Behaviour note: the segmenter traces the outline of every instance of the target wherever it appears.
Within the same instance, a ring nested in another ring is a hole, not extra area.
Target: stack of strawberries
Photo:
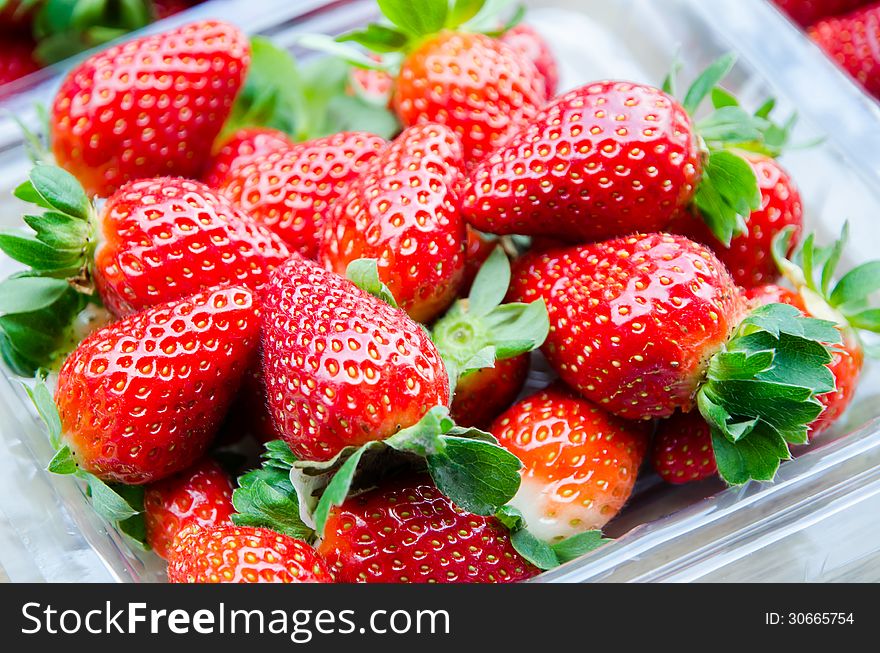
[[[872,263],[833,281],[843,242],[821,248],[810,236],[801,242],[803,207],[795,183],[776,160],[791,127],[772,122],[772,101],[750,113],[720,86],[734,59],[719,58],[677,99],[674,74],[661,87],[604,79],[557,95],[557,65],[536,30],[490,14],[479,0],[383,0],[384,21],[337,38],[344,79],[316,110],[305,106],[322,93],[299,86],[307,76],[281,51],[222,22],[205,21],[119,45],[86,60],[67,75],[51,110],[51,146],[17,190],[28,231],[0,233],[0,249],[27,267],[0,284],[0,351],[13,372],[38,378],[29,391],[57,449],[48,469],[80,478],[95,509],[122,532],[166,557],[171,582],[506,582],[526,579],[602,545],[601,530],[627,503],[646,456],[665,480],[678,483],[719,475],[730,484],[772,479],[789,452],[835,421],[852,397],[863,359],[856,328],[880,328],[866,298],[880,280]],[[234,478],[211,454],[248,436],[264,442],[263,457]],[[530,368],[543,354],[558,379],[517,402]],[[318,67],[323,89],[335,65],[325,58]],[[391,141],[371,126],[393,124]],[[776,285],[783,271],[791,288]]]

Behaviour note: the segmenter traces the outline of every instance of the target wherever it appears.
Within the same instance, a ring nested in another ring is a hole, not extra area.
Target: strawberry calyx
[[[600,530],[588,530],[552,543],[539,539],[528,530],[527,525],[521,512],[511,505],[505,505],[494,516],[511,531],[511,542],[515,550],[526,560],[542,570],[549,570],[582,556],[614,540],[604,537]]]
[[[45,469],[54,474],[71,476],[83,482],[86,496],[96,512],[141,549],[146,550],[150,549],[146,539],[146,528],[143,517],[144,505],[144,486],[125,485],[116,483],[107,483],[79,467],[73,452],[69,446],[64,444],[60,417],[51,393],[46,385],[47,373],[41,369],[37,374],[33,385],[22,384],[27,394],[47,428],[50,442],[56,453]]]
[[[500,446],[491,434],[475,429],[456,426],[445,406],[435,406],[419,422],[382,441],[371,441],[359,447],[349,446],[327,462],[296,461],[291,468],[290,479],[299,499],[302,520],[321,536],[332,508],[341,505],[348,496],[374,486],[377,479],[399,470],[409,468],[426,469],[441,492],[460,508],[476,515],[493,515],[515,495],[520,485],[520,460]]]
[[[707,225],[720,242],[728,246],[733,236],[746,232],[746,217],[761,206],[761,193],[754,170],[744,158],[729,149],[730,145],[763,141],[768,122],[763,118],[750,114],[737,104],[727,100],[705,117],[695,123],[695,128],[703,147],[703,171],[693,199],[694,205]],[[718,58],[698,76],[687,90],[682,101],[682,106],[689,115],[695,116],[701,106],[733,68],[736,58],[732,52]],[[678,65],[673,65],[673,71],[663,83],[662,90],[673,97],[677,94],[675,81]]]
[[[835,378],[828,366],[832,362],[831,346],[841,341],[841,335],[834,322],[806,317],[795,307],[785,304],[767,304],[753,310],[741,323],[725,346],[710,359],[705,379],[697,394],[697,406],[711,428],[713,447],[720,476],[729,484],[738,485],[751,480],[772,480],[781,462],[790,458],[789,444],[805,444],[808,440],[809,426],[824,409],[816,396],[835,390]]]
[[[275,45],[268,39],[256,36],[251,39],[251,61],[244,84],[236,99],[231,114],[216,142],[221,143],[238,130],[247,127],[266,127],[276,129],[289,135],[296,141],[305,141],[347,131],[365,131],[387,138],[393,137],[401,128],[395,115],[385,106],[369,101],[361,95],[346,93],[350,80],[351,63],[337,52],[327,52],[331,55],[300,63],[286,50]],[[357,52],[360,67],[380,68],[380,64]],[[327,39],[318,35],[307,35],[301,44],[308,45],[308,39]],[[327,48],[315,48],[326,52]]]
[[[261,466],[239,477],[237,488],[233,491],[232,500],[236,512],[231,515],[232,522],[240,526],[263,527],[310,543],[315,540],[315,531],[304,523],[300,515],[300,504],[296,490],[291,482],[291,471],[297,459],[286,443],[280,440],[267,442],[261,456],[263,460]]]
[[[494,367],[495,361],[508,359],[535,350],[544,343],[550,328],[546,305],[542,299],[529,303],[502,303],[507,293],[511,274],[509,260],[502,247],[498,246],[493,250],[476,275],[468,299],[459,300],[432,328],[432,338],[453,380],[452,388],[462,378],[483,368]]]
[[[152,23],[156,17],[150,0],[47,0],[34,17],[34,35],[38,43],[34,54],[44,64],[52,64],[121,37],[132,31],[140,29]]]
[[[32,235],[10,230],[0,233],[0,250],[29,269],[14,273],[0,284],[0,352],[9,366],[20,375],[31,376],[41,367],[50,367],[61,358],[69,341],[70,329],[75,317],[91,302],[100,303],[93,285],[92,270],[98,234],[96,208],[74,176],[57,167],[38,163],[32,170],[28,180],[13,191],[16,197],[41,209],[24,217],[24,222],[33,230]]]
[[[380,279],[378,271],[378,261],[375,259],[356,259],[348,264],[345,276],[360,289],[387,303],[394,308],[398,308],[398,305],[390,289]]]
[[[880,287],[880,260],[869,261],[854,268],[835,281],[837,268],[849,237],[849,225],[845,222],[838,240],[828,246],[816,246],[814,234],[809,234],[800,247],[787,257],[793,232],[790,227],[776,235],[771,252],[781,272],[794,286],[801,296],[810,315],[830,320],[859,339],[860,330],[880,334],[880,309],[871,306],[870,298]],[[876,356],[880,351],[875,347],[867,347],[860,343],[869,355]]]

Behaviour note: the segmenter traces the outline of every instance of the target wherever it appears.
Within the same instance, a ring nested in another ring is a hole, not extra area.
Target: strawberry
[[[806,27],[822,19],[841,15],[863,6],[870,4],[875,0],[773,0],[774,4],[801,26]]]
[[[508,530],[495,518],[469,514],[456,506],[440,493],[428,477],[416,476],[390,481],[373,490],[348,499],[339,507],[332,510],[326,526],[324,537],[316,549],[334,571],[338,582],[385,583],[437,582],[444,583],[477,582],[514,582],[527,579],[537,574],[538,570],[521,557],[513,548]]]
[[[174,476],[147,486],[144,495],[144,516],[147,542],[160,557],[167,558],[174,539],[186,527],[194,524],[204,528],[228,522],[234,510],[232,503],[232,483],[228,475],[218,463],[207,458],[191,468]]]
[[[279,147],[267,152],[255,150],[252,156],[240,154],[227,173],[216,185],[220,193],[254,219],[281,237],[291,249],[308,258],[315,258],[318,252],[318,240],[323,223],[331,208],[343,195],[349,185],[375,159],[386,143],[382,138],[363,132],[346,132],[287,147]]]
[[[246,37],[235,27],[221,22],[203,21],[117,45],[86,59],[70,72],[56,95],[51,114],[51,134],[53,151],[58,163],[77,177],[90,194],[107,196],[132,179],[170,175],[197,177],[205,166],[212,145],[231,109],[248,67],[249,49]]]
[[[379,53],[400,52],[403,58],[393,84],[392,106],[405,127],[423,124],[444,124],[456,133],[462,142],[465,162],[470,165],[480,160],[504,141],[518,124],[533,117],[547,100],[545,82],[534,62],[503,41],[474,31],[468,23],[483,8],[484,0],[469,2],[467,6],[450,8],[448,0],[425,0],[415,5],[407,0],[383,0],[378,4],[389,24],[373,24],[345,35],[340,39],[354,41]]]
[[[773,478],[780,459],[788,457],[788,444],[805,442],[808,426],[822,410],[816,396],[834,389],[833,377],[826,366],[832,359],[824,343],[839,342],[839,334],[831,323],[802,317],[796,309],[777,303],[748,312],[748,303],[722,264],[708,249],[681,236],[646,234],[527,256],[519,264],[508,296],[518,301],[546,300],[551,328],[543,349],[550,363],[571,387],[613,414],[630,419],[650,419],[698,407],[713,427],[713,441],[725,457],[721,475],[732,484],[752,478]],[[765,456],[751,456],[759,448]],[[817,357],[808,361],[806,351]]]
[[[659,422],[653,443],[651,456],[653,468],[665,482],[679,484],[702,480],[717,475],[717,467],[712,446],[711,430],[708,424],[699,412],[693,411],[689,413],[677,413],[671,417]]]
[[[745,217],[746,232],[731,239],[729,246],[725,247],[713,234],[705,222],[689,214],[683,214],[669,225],[668,231],[685,235],[691,239],[711,247],[718,258],[728,269],[734,279],[740,286],[748,288],[774,282],[780,275],[772,254],[772,244],[774,236],[787,227],[794,227],[791,245],[792,251],[799,240],[803,222],[803,207],[800,194],[793,180],[774,158],[754,153],[747,153],[742,156],[750,163],[756,175],[761,193],[761,206]]]
[[[804,304],[802,296],[797,292],[785,287],[775,284],[765,284],[765,285],[753,287],[746,290],[746,296],[753,306],[757,306],[775,303],[782,303],[794,306],[806,314],[806,308]]]
[[[192,0],[151,0],[152,7],[156,18],[160,20],[180,13],[192,7],[196,3]]]
[[[556,94],[559,80],[559,76],[557,63],[549,45],[537,30],[528,24],[521,23],[506,32],[499,38],[502,42],[508,45],[524,58],[532,61],[544,81],[547,98],[553,98]]]
[[[555,542],[587,530],[600,529],[621,510],[632,492],[649,440],[650,430],[647,423],[627,422],[606,413],[590,402],[576,396],[561,384],[557,384],[519,402],[497,418],[490,430],[502,444],[523,462],[522,485],[511,503],[522,513],[532,533],[543,541]]]
[[[7,332],[12,350],[19,353],[17,369],[32,370],[52,363],[45,338],[41,343],[26,338],[31,329],[59,344],[85,302],[96,299],[95,290],[105,305],[115,316],[131,315],[150,306],[185,297],[207,287],[238,284],[254,289],[266,282],[272,269],[291,255],[281,241],[201,183],[175,178],[161,178],[127,183],[98,210],[70,174],[52,166],[38,165],[31,171],[30,180],[17,189],[17,196],[40,207],[41,213],[24,217],[35,235],[0,234],[0,248],[11,257],[33,268],[4,281],[3,292],[20,295],[13,318],[18,328]]]
[[[880,55],[875,44],[880,33],[880,6],[874,4],[839,17],[823,20],[808,28],[809,36],[841,67],[861,84],[868,93],[880,97]]]
[[[0,99],[8,96],[9,90],[3,91],[3,86],[36,71],[42,68],[34,58],[33,53],[34,44],[28,39],[6,39],[0,52]]]
[[[34,11],[40,0],[0,0],[0,30],[6,30],[10,32],[15,32],[19,30],[26,29],[33,18]],[[8,42],[4,42],[4,47],[8,47]]]
[[[352,66],[349,75],[349,82],[346,92],[363,99],[367,104],[386,107],[390,105],[393,91],[394,79],[388,71],[371,68],[364,68]],[[377,54],[369,57],[374,61],[381,63],[381,59]]]
[[[458,301],[432,328],[432,338],[452,377],[456,382],[451,414],[457,424],[485,429],[498,414],[510,405],[521,390],[529,369],[529,352],[543,344],[549,328],[546,308],[541,300],[530,304],[502,303],[509,286],[510,264],[503,248],[497,245],[476,275],[469,297]]]
[[[343,274],[350,262],[362,258],[378,259],[380,279],[388,286],[398,303],[414,320],[428,322],[448,307],[455,297],[462,282],[464,265],[465,225],[458,211],[458,190],[463,165],[461,143],[450,129],[441,125],[424,125],[408,128],[382,153],[369,163],[336,204],[326,223],[321,240],[318,260],[328,269]]]
[[[453,402],[450,408],[450,414],[457,424],[464,426],[471,426],[480,429],[488,429],[495,417],[512,404],[522,389],[528,375],[530,364],[530,356],[525,353],[505,359],[495,361],[494,366],[480,368],[459,379],[456,386]]]
[[[201,457],[217,431],[249,365],[253,363],[258,342],[258,316],[252,291],[239,287],[206,292],[155,307],[116,322],[97,331],[83,341],[61,366],[55,396],[64,445],[52,465],[74,471],[66,462],[73,459],[78,467],[103,480],[137,485],[159,480],[187,468]]]
[[[736,106],[724,106],[695,126],[690,116],[702,102],[711,87],[717,85],[734,64],[729,55],[716,61],[694,83],[681,104],[671,96],[672,84],[668,82],[665,90],[625,81],[599,81],[568,92],[550,103],[541,113],[514,132],[506,143],[472,169],[463,192],[462,209],[471,226],[488,233],[531,235],[583,242],[643,231],[661,230],[690,206],[694,204],[723,243],[741,228],[739,213],[745,207],[758,209],[760,198],[754,172],[745,160],[725,148],[727,142],[761,140],[764,121]]]
[[[179,537],[169,553],[168,578],[171,583],[328,583],[333,581],[326,565],[311,546],[300,540],[262,528],[227,525],[220,525],[205,529],[189,526]]]
[[[255,159],[276,151],[289,149],[294,145],[290,138],[282,132],[271,128],[249,127],[235,131],[223,144],[212,158],[202,176],[202,181],[211,188],[218,189],[233,168],[250,163]]]
[[[262,327],[263,370],[270,410],[277,430],[299,458],[316,461],[330,460],[345,447],[383,439],[417,423],[432,406],[449,404],[449,380],[441,358],[425,332],[402,312],[361,290],[351,282],[308,261],[293,259],[276,271],[262,293],[263,308]]]

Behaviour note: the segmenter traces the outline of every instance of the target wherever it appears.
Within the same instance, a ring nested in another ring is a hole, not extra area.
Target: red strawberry
[[[670,225],[668,230],[673,233],[679,233],[711,247],[719,259],[728,269],[737,283],[747,288],[769,283],[779,278],[779,272],[772,255],[772,245],[774,236],[787,227],[794,227],[791,248],[792,252],[799,241],[803,222],[803,208],[800,195],[794,182],[775,159],[760,154],[746,153],[742,156],[750,163],[756,175],[761,193],[761,206],[745,218],[746,233],[733,237],[728,248],[712,234],[705,222],[689,214],[684,214]]]
[[[518,233],[560,237],[570,240],[590,240],[641,230],[649,231],[663,228],[692,200],[702,171],[698,140],[687,112],[677,102],[657,88],[629,83],[608,81],[591,84],[561,96],[503,146],[474,169],[463,193],[463,210],[473,227],[489,233]]]
[[[160,178],[127,183],[107,201],[99,218],[101,241],[95,253],[94,275],[97,288],[106,306],[117,315],[126,315],[155,304],[191,294],[202,288],[220,285],[241,284],[255,289],[267,280],[271,270],[289,257],[289,252],[278,238],[250,220],[228,202],[200,183],[181,179]]]
[[[659,422],[652,447],[652,466],[664,481],[674,484],[681,484],[705,479],[718,474],[712,443],[710,426],[698,411],[687,413],[677,413],[668,419]]]
[[[647,424],[628,422],[609,415],[590,402],[576,397],[564,386],[557,384],[517,403],[497,419],[490,430],[500,443],[523,462],[522,484],[511,504],[520,510],[531,532],[544,541],[557,541],[587,530],[600,529],[620,511],[632,492],[649,440],[650,430]]]
[[[775,284],[767,284],[747,289],[746,294],[747,299],[754,305],[757,306],[774,303],[782,303],[794,306],[800,310],[806,313],[806,308],[800,294],[788,288]]]
[[[508,45],[524,58],[532,61],[544,80],[547,97],[552,99],[556,94],[559,78],[557,63],[549,45],[536,29],[524,23],[520,24],[507,31],[500,37],[501,41]]]
[[[831,323],[804,318],[796,309],[773,303],[748,313],[748,303],[722,264],[706,248],[680,236],[651,233],[524,257],[511,286],[510,298],[525,301],[545,299],[550,317],[550,332],[544,346],[545,355],[565,381],[587,398],[620,417],[639,419],[670,416],[678,409],[687,412],[696,407],[724,437],[716,439],[725,449],[723,477],[731,483],[773,478],[780,459],[788,457],[788,444],[806,442],[808,426],[822,409],[816,396],[833,389],[833,377],[827,367],[832,359],[824,343],[837,342],[840,336]],[[778,459],[750,456],[755,447],[778,454]]]
[[[152,0],[152,5],[156,18],[160,20],[182,12],[192,7],[196,3],[192,0]]]
[[[187,526],[196,525],[204,528],[228,522],[234,510],[232,503],[232,482],[228,475],[219,464],[209,458],[193,467],[171,477],[150,485],[146,488],[144,496],[144,514],[147,542],[159,556],[166,558],[176,536]]]
[[[465,159],[469,164],[478,162],[503,143],[520,124],[534,117],[547,98],[544,82],[534,63],[524,58],[508,45],[484,35],[450,31],[444,31],[424,42],[407,56],[400,69],[393,99],[395,109],[403,124],[442,123],[450,127],[462,140]]]
[[[300,459],[321,461],[330,459],[344,447],[387,438],[402,429],[416,424],[432,406],[448,405],[450,394],[448,377],[442,361],[425,331],[399,310],[357,288],[353,283],[306,260],[293,259],[277,270],[263,291],[263,322],[262,331],[263,369],[270,409],[277,429]]]
[[[394,83],[393,77],[387,71],[368,68],[352,67],[350,72],[348,92],[365,100],[368,104],[387,107],[391,101]],[[374,55],[370,59],[381,61],[380,56]]]
[[[262,528],[226,525],[205,529],[191,527],[181,534],[169,554],[168,578],[171,583],[327,583],[334,582],[324,562],[317,554],[314,549],[303,541]]]
[[[34,44],[28,39],[17,39],[6,38],[0,52],[0,98],[7,97],[8,91],[3,91],[2,86],[16,80],[40,69],[39,63],[34,59],[33,52]]]
[[[98,330],[82,342],[61,367],[55,397],[65,441],[80,468],[106,481],[140,484],[158,480],[188,467],[201,457],[219,427],[246,370],[253,362],[258,342],[258,321],[253,294],[245,288],[227,288],[154,307]]]
[[[510,358],[495,361],[494,367],[485,367],[462,377],[457,383],[450,414],[458,425],[487,429],[495,417],[512,404],[519,394],[526,380],[530,365],[530,356],[526,353]]]
[[[469,514],[459,509],[440,493],[427,477],[414,477],[388,482],[378,488],[351,498],[331,512],[318,551],[335,571],[338,582],[382,583],[459,582],[514,582],[527,579],[537,574],[538,570],[522,558],[512,547],[508,530],[494,518]]]
[[[833,16],[839,16],[862,6],[870,4],[875,0],[772,0],[776,5],[796,22],[805,28],[819,20]]]
[[[218,189],[232,169],[251,162],[256,158],[273,152],[290,148],[294,145],[290,138],[282,132],[271,128],[253,127],[246,127],[237,131],[228,138],[213,157],[202,177],[203,182],[214,189]]]
[[[326,268],[343,275],[349,263],[359,258],[373,258],[378,260],[380,278],[389,288],[400,306],[416,321],[428,322],[448,307],[455,297],[462,282],[466,231],[458,209],[458,191],[463,163],[461,145],[452,130],[440,125],[425,125],[406,129],[380,156],[374,159],[351,185],[328,217],[320,246],[319,259]]]
[[[251,156],[240,156],[217,186],[221,193],[255,220],[279,235],[291,248],[309,259],[317,255],[320,229],[331,208],[338,202],[351,183],[370,163],[386,145],[385,139],[363,132],[345,132],[339,134]]]
[[[836,18],[828,18],[810,27],[809,35],[819,46],[847,72],[861,84],[868,93],[880,97],[880,54],[877,47],[877,40],[880,35],[880,6],[875,4],[870,6]]]
[[[543,348],[547,358],[569,385],[610,411],[628,419],[669,416],[678,408],[689,410],[710,356],[722,347],[746,313],[747,304],[729,274],[709,250],[682,237],[657,234],[647,234],[528,256],[518,263],[509,295],[518,301],[546,300],[552,328]]]
[[[166,175],[197,177],[205,166],[212,144],[229,114],[249,65],[249,47],[246,37],[237,28],[222,22],[205,21],[190,24],[168,32],[147,36],[112,47],[85,60],[70,72],[56,95],[51,116],[51,132],[53,151],[59,164],[74,174],[91,194],[106,196],[133,179]]]
[[[29,25],[33,18],[34,10],[39,0],[0,0],[0,29],[12,32],[24,29]],[[4,48],[8,46],[8,42],[4,42]]]

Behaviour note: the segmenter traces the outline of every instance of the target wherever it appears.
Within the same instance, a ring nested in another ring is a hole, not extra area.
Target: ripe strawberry
[[[871,4],[874,0],[772,0],[775,4],[801,26],[806,27],[822,19],[834,16],[839,16],[865,5]]]
[[[462,209],[470,225],[486,233],[532,235],[581,242],[663,229],[693,202],[699,208],[715,234],[725,243],[739,227],[737,216],[744,206],[757,209],[760,199],[754,174],[746,161],[723,147],[732,134],[714,127],[717,118],[711,116],[701,123],[704,132],[699,134],[689,114],[696,110],[710,87],[717,85],[734,63],[732,57],[724,57],[708,68],[693,85],[682,105],[669,94],[651,86],[619,81],[599,81],[568,92],[549,104],[540,114],[515,131],[507,142],[472,169],[463,191]],[[725,120],[736,120],[738,138],[762,139],[757,119],[738,107],[725,107]]]
[[[95,252],[93,272],[97,288],[105,304],[115,315],[127,315],[160,302],[188,295],[204,287],[233,284],[240,284],[256,289],[267,280],[271,270],[290,256],[282,242],[201,183],[179,179],[160,178],[128,183],[108,200],[99,219],[101,241]]]
[[[268,152],[239,156],[228,172],[217,184],[218,191],[254,219],[281,237],[293,250],[312,260],[317,255],[321,227],[334,204],[338,202],[354,179],[368,167],[386,145],[385,139],[363,132],[346,132]]]
[[[650,429],[646,423],[628,422],[609,415],[590,402],[577,397],[561,384],[556,384],[514,405],[494,422],[491,431],[503,446],[516,455],[523,462],[522,485],[511,503],[522,513],[531,532],[543,541],[555,542],[587,530],[600,529],[619,512],[630,496],[649,441]]]
[[[391,101],[394,84],[394,79],[387,71],[370,68],[361,68],[353,66],[350,71],[347,92],[361,98],[370,105],[388,107]],[[380,57],[375,55],[370,58],[376,61],[381,61]]]
[[[345,447],[387,438],[402,429],[416,424],[432,406],[448,405],[450,394],[448,376],[440,357],[425,331],[399,310],[357,288],[353,283],[308,261],[294,258],[276,271],[262,292],[263,307],[262,328],[263,369],[269,405],[277,429],[299,459],[327,461]]]
[[[776,160],[761,154],[746,153],[742,156],[750,163],[756,175],[761,193],[761,206],[745,218],[746,233],[732,237],[728,248],[714,236],[705,222],[690,214],[683,214],[669,225],[668,231],[685,235],[691,239],[709,246],[740,286],[748,288],[772,282],[779,278],[779,272],[772,255],[772,243],[776,235],[788,226],[794,228],[791,246],[792,252],[799,241],[803,222],[803,208],[800,194],[793,180]]]
[[[221,525],[206,529],[191,527],[183,532],[169,553],[168,580],[173,583],[327,583],[334,582],[326,565],[311,546],[300,540],[262,528],[227,525]]]
[[[524,58],[533,62],[544,81],[547,98],[553,98],[556,94],[559,78],[557,62],[547,42],[536,29],[527,24],[521,23],[507,31],[500,37],[501,41],[512,48]]]
[[[484,2],[480,0],[450,11],[438,1],[414,4],[407,0],[383,0],[378,4],[390,24],[372,25],[344,36],[342,40],[352,40],[381,53],[393,51],[402,53],[403,59],[394,82],[392,104],[404,127],[423,124],[444,124],[456,133],[462,142],[465,162],[469,166],[480,160],[504,141],[518,124],[533,117],[548,98],[543,77],[533,61],[502,40],[471,31],[467,22],[483,9]]]
[[[2,86],[23,77],[40,69],[39,63],[34,59],[33,52],[34,45],[29,39],[15,39],[7,38],[0,50],[0,98],[7,97],[9,92],[3,90]]]
[[[650,233],[528,256],[520,263],[508,296],[521,302],[544,298],[550,317],[550,332],[543,349],[549,361],[571,387],[612,413],[631,420],[670,416],[677,409],[687,412],[696,406],[723,437],[716,438],[725,449],[725,463],[747,458],[743,465],[721,468],[722,476],[733,484],[752,478],[773,478],[779,461],[749,456],[752,443],[787,458],[787,444],[806,441],[808,424],[822,411],[816,396],[833,389],[833,377],[826,366],[832,359],[823,343],[837,343],[839,335],[831,323],[801,317],[799,312],[782,304],[767,305],[748,314],[748,303],[722,264],[706,248],[680,236]],[[808,362],[807,349],[818,358]]]
[[[765,285],[753,287],[746,290],[746,296],[753,306],[758,306],[775,303],[782,303],[794,306],[806,314],[806,308],[800,294],[788,288],[775,284],[765,284]]]
[[[407,583],[514,582],[527,579],[537,574],[538,570],[521,557],[512,547],[508,530],[493,517],[478,516],[462,511],[441,494],[426,476],[392,480],[373,490],[348,499],[339,507],[332,510],[325,529],[325,534],[317,549],[334,571],[338,582],[384,583]]]
[[[290,148],[294,145],[290,138],[282,132],[271,128],[253,127],[246,127],[235,132],[223,143],[218,152],[214,155],[202,177],[205,184],[214,189],[219,189],[221,183],[230,174],[230,170],[249,163],[257,158],[273,152]]]
[[[712,444],[711,431],[708,424],[699,412],[692,411],[688,413],[678,413],[667,419],[660,421],[653,441],[651,458],[653,467],[664,481],[674,484],[680,484],[702,480],[718,474]]]
[[[876,47],[877,39],[880,34],[880,6],[875,4],[846,15],[821,21],[809,28],[809,35],[819,46],[847,72],[861,84],[868,93],[880,97],[880,54]]]
[[[204,21],[186,25],[168,32],[147,36],[112,47],[85,60],[70,72],[56,95],[51,114],[51,134],[53,151],[59,164],[77,177],[90,194],[107,196],[129,180],[164,175],[197,177],[203,169],[214,140],[229,114],[249,65],[249,46],[246,38],[237,28],[221,22]]]
[[[363,258],[377,258],[380,278],[387,285],[398,303],[415,321],[428,322],[448,307],[455,297],[462,282],[466,232],[464,222],[459,214],[457,190],[461,180],[462,158],[461,144],[450,129],[441,125],[424,125],[406,129],[384,152],[370,162],[337,203],[327,219],[320,245],[319,260],[326,268],[342,275],[351,261]]]
[[[79,467],[103,480],[139,485],[155,481],[187,468],[201,457],[218,429],[248,367],[254,362],[258,340],[258,318],[252,291],[235,287],[207,292],[158,306],[106,326],[85,339],[65,362],[60,371],[55,396],[64,439]]]
[[[160,557],[167,558],[174,539],[184,528],[193,524],[205,528],[228,522],[234,510],[232,503],[232,482],[228,475],[219,464],[207,457],[195,466],[171,477],[147,486],[144,495],[144,515],[147,542]]]
[[[526,380],[530,366],[530,356],[525,353],[509,358],[495,361],[494,367],[484,367],[462,377],[457,383],[450,412],[451,417],[458,425],[484,429],[488,429],[495,417],[512,404],[519,394]]]

